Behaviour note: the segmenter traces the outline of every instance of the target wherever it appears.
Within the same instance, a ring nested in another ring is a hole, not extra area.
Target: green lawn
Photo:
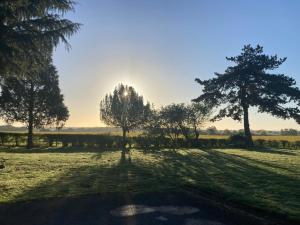
[[[136,192],[177,190],[187,184],[223,196],[229,200],[256,207],[272,212],[285,214],[294,219],[300,220],[300,150],[253,150],[233,149],[211,150],[165,150],[149,153],[137,150],[133,150],[130,157],[127,155],[123,158],[119,151],[95,152],[86,149],[50,150],[30,151],[1,149],[0,158],[4,158],[6,167],[0,171],[0,203],[63,196],[81,195],[88,193],[111,192]]]

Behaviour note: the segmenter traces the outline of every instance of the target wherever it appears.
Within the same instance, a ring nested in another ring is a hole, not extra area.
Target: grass
[[[229,200],[268,211],[283,214],[292,219],[300,220],[300,197],[299,193],[300,181],[300,151],[294,150],[271,150],[219,149],[199,150],[195,149],[185,150],[164,150],[148,153],[138,150],[133,150],[130,155],[123,155],[118,151],[99,152],[86,149],[57,149],[33,150],[29,151],[12,149],[13,150],[4,149],[0,151],[0,158],[5,158],[5,169],[0,170],[0,202],[5,203],[14,202],[22,200],[41,199],[53,197],[80,195],[90,193],[113,192],[137,192],[177,190],[187,185],[191,185],[200,189],[220,195]]]

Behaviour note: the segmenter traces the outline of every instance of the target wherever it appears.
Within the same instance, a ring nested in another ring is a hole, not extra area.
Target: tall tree
[[[66,107],[63,102],[63,96],[60,91],[57,72],[54,66],[50,63],[45,67],[41,68],[38,73],[29,75],[23,78],[14,76],[5,77],[1,79],[0,114],[8,123],[18,122],[26,124],[28,128],[28,136],[27,147],[32,149],[33,145],[32,136],[33,138],[33,127],[38,129],[51,124],[64,122],[68,119],[69,115],[68,109]]]
[[[51,53],[53,48],[61,41],[65,43],[68,48],[69,46],[67,39],[79,29],[80,25],[69,20],[63,18],[64,14],[73,9],[75,3],[71,0],[1,0],[0,5],[0,76],[11,75],[22,75],[34,66],[45,63],[43,59]]]
[[[123,138],[123,144],[124,150],[126,145],[126,133],[136,128],[140,128],[147,119],[150,112],[150,104],[148,103],[144,105],[143,97],[136,92],[133,87],[121,84],[117,86],[112,94],[107,94],[104,99],[100,103],[100,118],[108,125],[122,128]]]
[[[199,84],[204,86],[203,94],[193,100],[197,102],[201,101],[213,107],[221,107],[220,111],[214,118],[214,120],[226,117],[230,117],[235,120],[241,121],[243,117],[245,136],[249,145],[253,145],[249,122],[249,107],[257,107],[258,111],[270,114],[277,117],[285,119],[293,118],[300,124],[300,92],[299,88],[295,86],[296,82],[294,79],[283,74],[272,74],[271,71],[279,67],[287,58],[278,58],[277,55],[270,56],[263,53],[263,47],[257,45],[255,48],[247,44],[242,50],[241,54],[235,57],[226,57],[227,60],[234,63],[235,65],[228,67],[223,74],[219,73],[215,73],[216,77],[211,79],[205,80],[195,79]]]

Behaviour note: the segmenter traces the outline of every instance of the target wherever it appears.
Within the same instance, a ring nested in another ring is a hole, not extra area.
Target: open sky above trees
[[[198,1],[189,1],[189,5],[182,1],[127,1],[113,0],[101,1],[78,1],[75,13],[68,13],[67,18],[83,24],[79,33],[70,39],[72,50],[66,53],[64,45],[59,45],[54,54],[54,62],[60,75],[60,82],[65,101],[70,111],[70,118],[65,126],[103,126],[99,119],[99,100],[104,97],[106,93],[112,92],[115,86],[120,83],[131,85],[147,100],[158,106],[174,103],[188,102],[192,99],[198,97],[201,92],[201,87],[193,80],[197,78],[206,79],[213,77],[214,72],[223,72],[228,65],[227,56],[234,56],[239,54],[244,44],[262,45],[266,54],[276,54],[280,57],[287,57],[286,61],[276,72],[285,74],[295,78],[299,87],[300,79],[300,66],[298,53],[300,52],[299,35],[300,16],[298,12],[300,8],[300,3],[293,1],[287,3],[283,1]],[[299,125],[292,120],[286,121],[274,118],[265,114],[257,114],[254,109],[250,113],[251,129],[271,129],[294,128],[299,129]],[[213,124],[220,129],[240,129],[243,125],[228,119]]]

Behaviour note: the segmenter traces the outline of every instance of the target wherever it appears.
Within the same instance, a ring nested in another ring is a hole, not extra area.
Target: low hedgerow
[[[175,140],[164,136],[144,135],[138,135],[140,136],[128,137],[127,140],[127,146],[130,147],[146,149],[173,148],[225,148],[232,147],[236,148],[245,147],[245,137],[242,135],[235,135],[228,138],[201,138],[197,140],[193,139],[187,140],[181,136]],[[59,147],[92,147],[105,149],[120,148],[122,147],[122,137],[117,135],[103,134],[93,134],[59,133],[37,133],[33,135],[34,146],[39,147],[43,147],[47,146],[52,147],[56,146]],[[5,132],[0,132],[0,145],[5,146],[26,146],[27,138],[27,133]],[[255,146],[277,148],[300,149],[300,141],[274,140],[256,139],[254,142]]]

